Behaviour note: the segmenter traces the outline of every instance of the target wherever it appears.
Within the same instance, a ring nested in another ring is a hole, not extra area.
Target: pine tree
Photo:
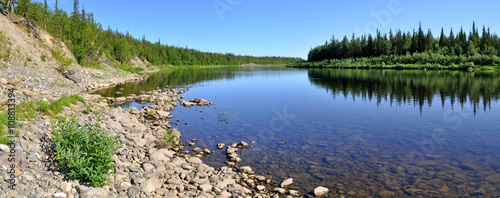
[[[455,37],[453,31],[453,29],[451,28],[449,37],[448,38],[448,46],[450,49],[455,47]]]
[[[442,47],[449,45],[447,43],[447,38],[444,33],[444,29],[442,27],[441,29],[441,33],[439,42],[439,46]]]
[[[433,51],[434,49],[434,41],[435,41],[431,31],[432,30],[428,29],[428,32],[426,36],[425,45],[425,49],[426,47],[425,51]]]
[[[425,35],[423,31],[421,25],[421,21],[419,24],[419,28],[416,42],[416,47],[418,52],[424,52],[426,49],[426,43],[425,39],[426,41]]]

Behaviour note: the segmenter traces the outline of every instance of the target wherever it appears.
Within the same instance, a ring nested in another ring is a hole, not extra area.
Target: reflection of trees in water
[[[500,92],[500,72],[492,71],[476,71],[472,72],[458,71],[432,71],[410,70],[365,70],[343,69],[309,69],[308,73],[310,81],[332,93],[334,97],[338,95],[344,95],[345,98],[350,94],[353,98],[360,97],[364,100],[371,100],[376,99],[378,105],[383,100],[389,101],[391,105],[395,102],[398,106],[404,103],[419,105],[420,109],[427,103],[431,107],[433,98],[437,96],[440,97],[443,108],[447,99],[451,100],[451,105],[458,101],[462,108],[469,101],[474,109],[474,114],[480,107],[482,101],[484,110],[491,108],[491,102],[499,100]]]
[[[169,86],[175,87],[180,86],[194,84],[201,82],[216,80],[234,79],[238,76],[253,76],[255,71],[259,71],[264,72],[264,74],[282,70],[290,70],[290,68],[273,66],[265,67],[253,66],[255,67],[224,67],[202,68],[190,68],[170,69],[151,74],[144,81],[127,83],[106,89],[96,91],[93,93],[108,97],[118,97],[133,94],[139,95],[141,91],[150,91],[156,89],[157,87],[162,88]],[[117,91],[122,92],[122,94],[116,94]]]

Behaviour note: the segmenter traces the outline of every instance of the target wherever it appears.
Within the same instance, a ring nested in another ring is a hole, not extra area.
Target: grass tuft
[[[179,137],[172,134],[172,133],[171,129],[166,129],[166,132],[165,130],[163,137],[159,140],[162,142],[169,142],[173,144],[171,145],[178,145],[181,141]]]

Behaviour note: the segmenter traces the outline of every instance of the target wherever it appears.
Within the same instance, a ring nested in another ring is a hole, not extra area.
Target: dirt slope
[[[4,42],[0,42],[4,49],[11,49],[9,54],[5,55],[7,50],[0,52],[0,105],[7,99],[5,89],[15,87],[19,93],[25,93],[19,95],[20,99],[41,99],[45,98],[50,99],[57,98],[61,95],[65,95],[84,92],[89,90],[133,80],[141,79],[140,76],[133,74],[105,65],[103,69],[94,69],[82,67],[75,63],[69,69],[75,72],[74,76],[79,83],[75,83],[64,77],[55,69],[59,67],[57,62],[52,57],[50,47],[60,46],[68,57],[74,57],[65,45],[52,37],[40,28],[37,29],[41,39],[38,39],[31,35],[26,27],[15,24],[5,16],[0,14],[0,29]]]

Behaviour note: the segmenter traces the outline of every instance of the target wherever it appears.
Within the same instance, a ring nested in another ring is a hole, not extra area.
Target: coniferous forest
[[[57,0],[52,7],[47,4],[46,0],[43,3],[30,0],[0,0],[0,9],[13,15],[23,17],[32,23],[34,23],[49,33],[56,39],[65,43],[75,56],[76,60],[80,65],[89,66],[98,65],[100,61],[104,60],[117,63],[117,61],[122,65],[126,64],[135,57],[147,61],[152,65],[158,66],[167,65],[227,65],[260,64],[268,65],[285,64],[301,60],[300,58],[275,57],[273,56],[257,57],[244,55],[235,55],[231,53],[224,53],[204,52],[186,47],[170,46],[166,44],[161,44],[161,41],[153,42],[146,40],[145,35],[140,38],[135,38],[127,32],[123,33],[117,29],[113,30],[111,27],[103,28],[101,24],[95,21],[93,13],[85,11],[84,6],[80,6],[79,0],[74,0],[73,12],[69,13],[59,8]]]
[[[452,28],[447,34],[442,27],[439,37],[435,37],[430,28],[425,34],[420,23],[418,30],[413,30],[413,32],[403,32],[402,30],[392,31],[382,34],[378,29],[375,36],[369,35],[364,35],[357,37],[353,34],[350,40],[345,35],[340,42],[333,35],[330,41],[326,41],[324,45],[321,45],[311,49],[308,55],[308,61],[299,61],[288,66],[323,67],[388,68],[414,68],[457,69],[472,69],[476,68],[489,69],[500,69],[500,40],[498,35],[491,33],[489,28],[482,26],[481,32],[473,21],[472,30],[467,34],[462,28],[455,34]]]

